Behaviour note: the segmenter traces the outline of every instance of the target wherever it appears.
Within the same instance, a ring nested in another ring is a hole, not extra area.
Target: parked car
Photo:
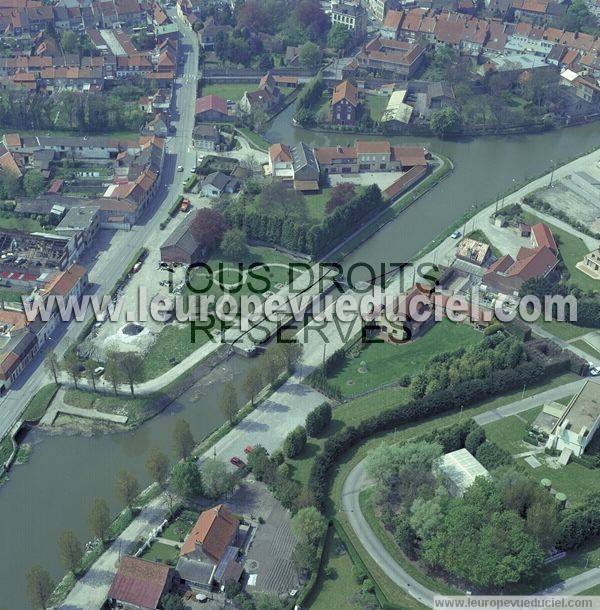
[[[180,165],[177,167],[177,171],[179,172],[183,172],[184,169],[182,165]]]
[[[97,377],[101,376],[104,373],[105,369],[105,368],[101,366],[94,368],[94,375]]]
[[[589,363],[589,375],[594,377],[600,375],[600,367],[598,367],[592,363]]]
[[[230,459],[230,463],[237,467],[238,468],[245,468],[246,464],[239,457],[235,456]]]
[[[253,447],[254,446],[248,445],[244,448],[244,452],[247,454],[248,454],[252,453],[253,449]]]
[[[462,234],[460,231],[455,231],[451,234],[451,238],[456,239],[460,238]]]

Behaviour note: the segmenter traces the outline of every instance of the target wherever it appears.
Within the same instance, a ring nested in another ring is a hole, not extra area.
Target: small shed
[[[489,477],[489,471],[466,449],[465,448],[443,455],[436,463],[437,468],[444,478],[450,494],[456,497],[461,497],[464,493],[473,483],[478,476]]]

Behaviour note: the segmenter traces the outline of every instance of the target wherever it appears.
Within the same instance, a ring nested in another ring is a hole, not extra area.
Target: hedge
[[[310,577],[306,583],[301,593],[298,597],[296,604],[298,607],[302,607],[306,602],[307,599],[313,592],[322,569],[323,569],[324,551],[327,540],[331,533],[332,524],[329,521],[328,527],[316,551],[317,564]]]

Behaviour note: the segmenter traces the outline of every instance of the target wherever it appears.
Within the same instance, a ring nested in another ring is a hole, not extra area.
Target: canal
[[[87,513],[94,497],[106,498],[115,514],[119,508],[114,499],[115,473],[122,468],[129,470],[145,485],[148,481],[144,466],[149,448],[159,446],[172,457],[171,436],[176,417],[183,417],[189,421],[196,438],[203,437],[223,421],[218,409],[221,384],[231,378],[238,387],[250,362],[236,357],[216,369],[208,377],[181,396],[177,403],[134,432],[95,436],[90,438],[75,436],[51,436],[34,430],[26,439],[35,445],[29,462],[14,469],[7,484],[0,488],[0,534],[4,550],[0,559],[0,606],[12,610],[30,610],[25,593],[25,571],[34,564],[40,564],[57,579],[64,573],[57,554],[57,538],[64,528],[72,529],[82,541],[88,540]],[[421,145],[450,157],[456,166],[454,172],[445,180],[354,252],[349,258],[353,262],[395,262],[409,258],[477,203],[491,199],[517,181],[539,174],[554,164],[560,164],[581,152],[600,145],[600,123],[537,135],[514,137],[493,137],[461,142],[448,142],[435,139],[393,138],[394,143]],[[291,127],[290,119],[294,109],[289,108],[276,119],[266,135],[269,140],[291,144],[301,140],[311,145],[346,144],[355,140],[351,134],[335,135],[315,133]]]

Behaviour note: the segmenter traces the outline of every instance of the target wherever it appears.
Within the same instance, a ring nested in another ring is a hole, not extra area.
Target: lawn
[[[364,348],[356,358],[348,359],[346,365],[329,380],[335,386],[346,396],[352,396],[394,381],[403,376],[408,375],[412,376],[422,368],[433,355],[475,344],[482,340],[482,335],[467,324],[455,323],[445,319],[436,324],[422,336],[408,343],[397,345],[386,343],[371,344]]]
[[[249,140],[252,146],[257,149],[264,152],[269,151],[270,143],[261,136],[253,131],[247,128],[242,127],[240,128],[236,128],[236,131],[240,132],[248,140]]]
[[[150,395],[137,397],[129,397],[121,395],[116,396],[108,394],[95,393],[88,391],[72,389],[68,389],[65,393],[64,400],[66,404],[78,407],[84,409],[93,409],[102,412],[114,414],[127,414],[130,424],[135,424],[144,420],[148,413],[152,411],[152,407],[159,399],[159,397]]]
[[[572,342],[571,341],[571,345],[584,351],[592,357],[600,360],[600,352],[584,340],[580,339]]]
[[[327,541],[324,550],[324,560],[323,564],[324,570],[321,571],[314,589],[317,597],[307,603],[312,610],[326,610],[346,608],[350,606],[349,598],[359,587],[353,576],[353,564],[348,552],[342,551],[343,545],[334,528],[330,528]],[[326,578],[325,573],[326,571],[330,576]]]
[[[58,388],[54,383],[52,383],[42,387],[30,400],[22,416],[23,421],[37,422],[43,417]]]
[[[559,248],[560,254],[570,274],[569,283],[574,285],[585,291],[598,290],[599,286],[598,281],[588,276],[576,268],[576,264],[583,260],[584,256],[590,250],[581,239],[564,230],[548,223],[544,223],[548,225],[557,241]],[[529,224],[534,224],[538,222],[544,222],[536,216],[528,213],[523,213],[523,220]]]
[[[379,96],[381,95],[366,94],[366,100],[370,115],[372,120],[378,122],[380,121],[385,110],[386,110],[389,99],[388,95]]]
[[[51,233],[52,229],[46,229],[41,225],[39,221],[33,218],[19,217],[14,216],[7,212],[2,212],[0,215],[0,229],[7,229],[12,230],[17,229],[26,233],[41,232]]]
[[[25,293],[20,292],[17,288],[11,288],[2,286],[0,289],[0,301],[7,302],[18,303],[22,302],[21,296]]]
[[[153,561],[175,566],[177,563],[179,556],[179,549],[173,546],[158,542],[154,542],[146,553],[142,557],[149,561]]]
[[[541,316],[536,322],[537,325],[561,339],[568,341],[582,336],[597,329],[575,325],[568,322],[561,322],[553,320],[551,321],[545,321]]]
[[[238,83],[216,84],[209,84],[202,87],[202,96],[211,95],[215,95],[225,99],[237,102],[240,100],[246,91],[251,91],[256,90],[258,86],[258,81],[256,84],[252,83]]]
[[[322,188],[318,193],[305,194],[304,198],[307,206],[308,218],[311,223],[320,223],[325,216],[325,207],[331,196],[331,188],[329,187]]]
[[[8,460],[12,454],[13,450],[13,446],[12,439],[6,435],[0,442],[0,464],[4,464]]]
[[[464,237],[470,238],[479,242],[490,245],[492,253],[497,259],[502,257],[502,252],[496,248],[483,230],[479,229],[473,231]]]
[[[177,542],[183,542],[183,541],[195,523],[200,513],[188,510],[185,510],[171,523],[167,527],[162,534],[162,537]]]
[[[522,453],[533,448],[531,444],[526,443],[523,439],[527,431],[528,427],[542,410],[543,406],[539,406],[525,412],[485,425],[486,437],[512,454]]]

